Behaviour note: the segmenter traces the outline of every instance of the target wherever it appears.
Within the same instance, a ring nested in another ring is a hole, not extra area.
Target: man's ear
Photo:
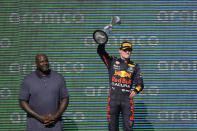
[[[118,52],[121,53],[121,50],[119,48]]]

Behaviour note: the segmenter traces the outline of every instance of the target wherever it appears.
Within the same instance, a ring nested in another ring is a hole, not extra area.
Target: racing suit
[[[133,131],[134,115],[134,108],[133,99],[129,97],[131,89],[132,90],[136,92],[136,94],[143,90],[144,87],[142,75],[139,65],[134,63],[133,61],[127,60],[123,60],[120,58],[114,57],[109,55],[105,50],[105,45],[98,45],[97,52],[107,67],[108,68],[109,76],[109,81],[110,87],[108,99],[107,112],[108,123],[109,123],[108,127],[110,131],[118,131],[119,129],[119,116],[120,112],[122,113],[123,125],[123,130],[126,131]],[[134,84],[135,88],[131,86]]]

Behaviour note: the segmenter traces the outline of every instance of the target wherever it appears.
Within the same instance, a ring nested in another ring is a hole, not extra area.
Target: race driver
[[[120,58],[114,57],[115,56],[110,56],[105,50],[105,45],[98,45],[97,52],[107,67],[108,69],[109,77],[109,81],[110,87],[108,100],[107,111],[107,116],[109,125],[108,126],[109,131],[118,131],[119,129],[119,114],[122,113],[123,121],[123,130],[126,131],[133,131],[134,117],[134,108],[133,99],[136,95],[137,94],[142,91],[144,87],[142,75],[139,65],[130,60],[130,58],[132,51],[132,44],[126,41],[121,44],[119,50]]]

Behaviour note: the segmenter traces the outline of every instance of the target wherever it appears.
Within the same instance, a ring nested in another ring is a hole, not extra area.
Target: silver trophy
[[[109,35],[112,30],[112,27],[113,29],[115,25],[120,25],[121,23],[121,21],[119,17],[117,16],[113,16],[111,21],[109,25],[105,26],[103,30],[98,30],[94,31],[93,36],[93,38],[97,44],[106,44],[108,41],[108,33]]]

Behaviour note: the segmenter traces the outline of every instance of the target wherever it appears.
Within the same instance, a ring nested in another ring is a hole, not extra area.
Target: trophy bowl
[[[94,31],[93,36],[93,38],[97,44],[106,44],[108,41],[108,34],[110,34],[110,31],[111,33],[113,27],[116,25],[120,25],[121,23],[121,21],[119,17],[117,16],[113,16],[111,21],[110,24],[104,27],[104,30],[98,30]]]
[[[94,30],[93,37],[93,38],[97,44],[102,44],[100,45],[105,44],[108,42],[108,38],[107,33],[102,30],[96,30],[95,32]]]

